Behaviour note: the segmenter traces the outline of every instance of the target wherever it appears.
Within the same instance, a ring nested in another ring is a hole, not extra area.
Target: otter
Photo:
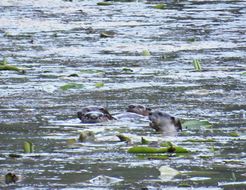
[[[83,108],[82,109],[80,112],[77,112],[77,115],[81,122],[86,123],[94,123],[103,122],[115,119],[111,115],[106,108],[99,106],[88,106]]]
[[[152,109],[141,105],[135,104],[137,105],[134,105],[132,104],[127,107],[126,112],[124,112],[113,116],[118,120],[129,120],[133,121],[138,120],[142,120],[147,119],[147,115],[148,117],[151,110]]]
[[[178,131],[182,131],[182,127],[181,123],[179,119],[172,116],[162,111],[156,111],[149,113],[150,127],[154,129],[158,132],[161,132],[166,135],[171,135],[176,134]]]

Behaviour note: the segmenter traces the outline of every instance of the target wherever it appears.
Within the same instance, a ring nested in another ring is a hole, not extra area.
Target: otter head
[[[99,111],[90,111],[92,112],[88,112],[85,114],[80,116],[80,120],[84,123],[96,123],[103,122],[111,120],[111,119],[108,115],[103,113]]]
[[[87,106],[89,107],[85,107],[79,112],[77,112],[77,115],[79,119],[83,122],[90,121],[96,121],[94,122],[89,122],[92,123],[104,121],[112,120],[113,118],[111,114],[110,114],[106,108],[99,106]]]
[[[145,116],[149,116],[149,114],[151,110],[151,108],[146,108],[145,106],[139,105],[129,105],[127,109],[127,112],[130,112]]]
[[[180,120],[164,112],[160,111],[154,111],[149,114],[150,126],[152,128],[159,132],[166,133],[172,133],[183,130],[182,129],[182,128]]]

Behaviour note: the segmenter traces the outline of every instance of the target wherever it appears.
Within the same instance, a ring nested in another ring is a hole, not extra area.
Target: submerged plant
[[[201,61],[197,59],[194,59],[193,62],[193,64],[195,71],[201,71],[202,69],[201,65]]]
[[[0,70],[7,70],[20,72],[24,74],[25,72],[26,71],[15,66],[11,65],[8,63],[6,58],[5,57],[1,63],[0,61]]]

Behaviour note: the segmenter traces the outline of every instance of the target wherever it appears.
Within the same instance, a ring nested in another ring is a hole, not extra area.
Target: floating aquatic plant
[[[73,74],[68,75],[68,77],[79,77],[79,75],[75,73]]]
[[[97,5],[100,6],[105,6],[114,5],[112,3],[108,2],[98,2]]]
[[[158,148],[143,146],[135,146],[131,148],[128,151],[128,153],[143,153],[147,154],[156,153],[187,153],[190,152],[186,149],[182,147],[176,146],[168,147]]]
[[[127,143],[131,142],[131,139],[128,137],[124,135],[120,134],[117,134],[119,135],[115,135],[121,140],[119,141],[125,142],[129,142]]]
[[[68,139],[67,142],[67,144],[71,145],[76,143],[78,141],[75,139]]]
[[[108,31],[103,31],[105,32],[101,32],[100,35],[101,38],[105,38],[114,37],[115,33],[116,32]]]
[[[97,82],[95,85],[96,88],[100,88],[104,86],[104,83],[102,82]]]
[[[145,145],[150,143],[149,142],[149,141],[142,137],[141,138],[141,144]]]
[[[194,59],[193,62],[193,64],[195,71],[201,71],[202,69],[201,65],[201,61],[197,59]]]
[[[25,72],[26,71],[15,66],[11,65],[8,63],[6,58],[5,57],[1,63],[0,61],[0,70],[7,70],[20,72],[24,74]]]
[[[143,56],[151,56],[151,52],[150,54],[149,50],[143,50],[142,53]]]
[[[168,6],[166,4],[160,3],[162,4],[158,4],[154,6],[153,7],[153,8],[158,9],[164,9]]]
[[[210,127],[213,125],[207,120],[197,120],[193,119],[191,120],[187,120],[183,122],[182,121],[182,126],[183,128],[196,129],[200,129],[202,127]]]
[[[239,137],[239,134],[236,132],[229,132],[228,135],[232,137]]]
[[[24,153],[33,153],[34,151],[34,146],[32,142],[28,141],[26,141],[25,143],[24,141],[23,147]]]
[[[132,69],[128,68],[122,68],[122,72],[127,73],[133,73],[134,71]]]
[[[80,89],[84,87],[84,85],[83,84],[73,83],[70,83],[66,84],[60,87],[60,89],[64,90],[65,91],[71,89]]]
[[[210,138],[206,139],[188,139],[184,141],[187,142],[200,142],[198,143],[203,142],[215,142],[217,141],[213,138]]]
[[[89,141],[93,141],[95,138],[95,136],[93,132],[91,131],[84,131],[80,133],[78,141],[79,140],[81,142]]]
[[[83,70],[80,70],[80,73],[85,74],[104,74],[105,72],[101,70],[87,69]]]

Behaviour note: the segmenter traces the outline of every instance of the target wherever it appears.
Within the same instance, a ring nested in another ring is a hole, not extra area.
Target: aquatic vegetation
[[[144,56],[151,56],[151,55],[150,51],[146,49],[147,50],[143,50],[141,54]]]
[[[188,139],[183,142],[216,142],[216,140],[212,138],[207,138],[209,139]]]
[[[179,171],[168,166],[161,166],[159,169],[160,175],[159,177],[164,181],[168,181],[170,180],[177,175],[181,174],[180,173]]]
[[[201,71],[202,69],[201,65],[201,61],[197,59],[194,59],[193,62],[192,61],[195,71]]]
[[[61,90],[65,91],[71,89],[79,89],[84,88],[84,85],[83,84],[73,83],[69,83],[67,84],[66,84],[60,87]]]
[[[153,8],[158,9],[164,9],[168,6],[166,4],[160,3],[162,4],[158,4],[154,6],[153,7]]]
[[[122,68],[122,72],[126,73],[130,74],[128,73],[133,73],[134,71],[132,69],[128,68]]]
[[[192,37],[194,38],[189,38],[188,37],[187,42],[195,42],[196,40],[196,38]]]
[[[73,74],[68,75],[68,77],[79,77],[79,75],[75,73]]]
[[[97,5],[100,6],[107,6],[114,5],[110,2],[98,2]]]
[[[169,147],[174,145],[169,141],[164,141],[166,142],[163,142],[159,145],[162,147]]]
[[[9,64],[5,58],[4,58],[2,62],[0,62],[0,71],[3,70],[16,71],[24,74],[25,72],[26,71],[15,66]]]
[[[244,72],[242,73],[240,74],[246,76],[246,72]]]
[[[92,141],[95,139],[95,134],[91,131],[84,131],[80,133],[79,138],[78,137],[79,142]]]
[[[228,135],[232,137],[239,137],[240,135],[236,132],[229,132]]]
[[[97,82],[95,85],[96,88],[100,88],[104,86],[104,83],[102,82]]]
[[[190,187],[193,186],[188,183],[186,182],[181,182],[178,186],[179,187]]]
[[[67,144],[71,145],[76,143],[78,141],[75,139],[68,139],[67,142]]]
[[[114,37],[115,36],[115,32],[109,31],[103,31],[105,32],[101,32],[100,35],[101,38],[107,38]]]
[[[121,140],[119,141],[126,142],[130,143],[131,141],[132,140],[128,137],[124,135],[120,134],[117,134],[119,135],[115,135]]]
[[[149,142],[149,141],[142,137],[141,138],[141,144],[145,145],[150,143]]]
[[[143,153],[147,154],[151,153],[149,154],[156,153],[186,153],[190,152],[186,149],[182,147],[177,146],[173,146],[162,148],[158,148],[143,146],[135,146],[131,148],[128,151],[128,153]]]
[[[156,160],[164,160],[169,159],[169,156],[168,155],[158,154],[139,154],[141,155],[137,155],[138,160],[139,159],[143,159]]]
[[[82,70],[80,70],[80,73],[85,74],[102,74],[106,73],[102,70],[86,69]]]
[[[24,153],[33,153],[34,151],[34,146],[32,142],[28,141],[26,141],[25,143],[24,141],[23,147]]]
[[[194,129],[201,129],[199,128],[203,127],[207,128],[212,126],[212,124],[207,120],[198,120],[192,119],[190,120],[182,121],[182,126],[183,128]]]

